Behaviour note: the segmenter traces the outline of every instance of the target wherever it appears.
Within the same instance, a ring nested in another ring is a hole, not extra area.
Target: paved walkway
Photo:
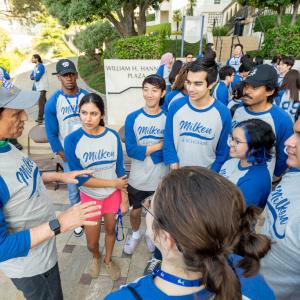
[[[125,239],[124,241],[116,243],[113,255],[115,259],[121,266],[121,278],[117,281],[113,282],[106,273],[104,268],[102,268],[98,279],[92,279],[88,273],[88,269],[91,256],[87,249],[85,235],[77,239],[71,232],[57,236],[57,247],[62,284],[65,300],[80,300],[84,299],[93,300],[100,300],[111,291],[118,288],[122,284],[134,280],[142,275],[148,259],[150,258],[150,254],[147,249],[145,242],[142,240],[133,256],[128,256],[123,253],[124,244],[127,235],[130,230],[129,216],[124,216],[124,223]],[[48,185],[47,189],[53,200],[55,210],[57,214],[66,209],[69,205],[66,187],[62,184],[56,192],[53,185]],[[21,293],[18,292],[9,279],[0,272],[0,300],[24,299]],[[15,76],[15,81],[17,85],[25,89],[31,89],[32,82],[28,78],[33,66],[31,63],[24,62]],[[28,111],[29,119],[23,134],[19,140],[24,147],[24,152],[27,153],[27,137],[29,129],[35,125],[35,121],[37,114],[37,106]],[[60,87],[56,77],[50,74],[55,71],[55,61],[50,62],[45,62],[48,74],[50,86],[50,94]],[[33,144],[32,151],[39,153],[41,152],[46,153],[51,152],[49,145]],[[103,253],[104,239],[104,234],[102,233],[100,239],[100,249]],[[79,78],[78,85],[83,88],[87,88],[86,84]],[[145,230],[145,223],[143,217],[142,230]]]

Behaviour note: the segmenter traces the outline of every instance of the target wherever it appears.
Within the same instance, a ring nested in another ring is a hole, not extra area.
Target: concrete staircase
[[[231,55],[230,50],[231,50],[232,38],[233,40],[233,45],[238,43],[240,42],[244,47],[244,54],[248,51],[255,50],[257,50],[259,46],[259,41],[257,37],[253,36],[240,36],[239,38],[239,42],[236,37],[229,36],[225,36],[221,37],[213,37],[215,49],[217,54],[217,60],[224,64]]]

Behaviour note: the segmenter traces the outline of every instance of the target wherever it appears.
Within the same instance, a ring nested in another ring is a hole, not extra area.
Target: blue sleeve
[[[125,174],[124,159],[123,155],[123,151],[121,141],[119,136],[116,132],[115,135],[117,139],[118,146],[117,153],[116,171],[117,176],[120,177],[124,176]]]
[[[129,157],[142,161],[144,161],[146,157],[146,151],[147,147],[138,145],[137,142],[135,134],[133,129],[135,120],[139,114],[139,111],[138,111],[128,115],[125,122],[125,143],[127,154]]]
[[[229,98],[227,86],[226,88],[225,84],[219,84],[219,87],[218,85],[216,96],[219,101],[221,101],[226,107],[228,104]]]
[[[242,178],[237,182],[237,186],[239,187],[244,197],[247,207],[251,205],[255,205],[259,207],[264,208],[268,197],[271,191],[271,179],[268,170],[266,166],[265,172],[261,173],[262,172],[251,172],[251,170]]]
[[[39,81],[45,72],[45,68],[43,64],[38,64],[37,67],[38,70],[37,71],[34,78],[35,81]]]
[[[279,107],[281,100],[281,99],[283,95],[285,92],[285,90],[281,89],[283,90],[280,90],[275,98],[275,102]]]
[[[228,158],[229,154],[228,137],[232,129],[232,124],[231,115],[229,109],[222,104],[218,104],[219,108],[218,109],[221,116],[222,122],[222,128],[219,140],[217,145],[216,152],[216,158],[213,164],[212,163],[211,169],[216,172],[219,172],[221,167]]]
[[[177,101],[176,105],[171,105],[169,111],[167,115],[165,129],[164,134],[163,155],[164,161],[166,165],[170,165],[174,163],[179,163],[179,161],[175,147],[174,141],[173,126],[173,122],[174,116],[178,109],[178,103]]]
[[[5,216],[3,211],[4,203],[8,202],[10,197],[9,192],[5,183],[2,177],[0,177],[0,220],[0,263],[13,258],[19,257],[23,257],[27,256],[30,249],[30,231],[26,230],[17,232],[9,233],[5,219]]]
[[[226,61],[226,65],[229,66],[230,66],[230,59],[232,58],[230,58]]]
[[[161,65],[158,69],[156,73],[158,75],[162,77],[163,77],[164,71],[164,65]]]
[[[170,91],[172,92],[169,92],[165,95],[164,100],[164,102],[162,106],[161,105],[161,109],[165,111],[166,112],[168,111],[168,107],[171,100],[173,96],[173,92],[175,91]]]
[[[53,152],[56,153],[64,150],[62,145],[58,137],[59,131],[59,126],[57,118],[56,108],[57,98],[59,94],[55,93],[46,103],[45,110],[45,126],[47,137]]]
[[[71,171],[80,170],[84,170],[84,169],[81,164],[79,159],[77,158],[75,153],[77,144],[80,139],[82,135],[82,132],[80,135],[80,130],[76,130],[76,131],[66,137],[64,141],[65,156],[68,162]],[[90,175],[86,175],[88,176],[79,176],[77,177],[78,181],[77,186],[81,186],[82,185],[88,180],[93,177]]]
[[[4,68],[0,68],[3,70],[3,75],[6,80],[10,80],[11,79],[9,74]]]
[[[292,120],[287,113],[282,110],[281,108],[277,107],[276,106],[277,109],[272,116],[274,121],[276,134],[275,132],[276,138],[276,161],[274,173],[275,176],[280,177],[286,170],[288,166],[287,166],[286,162],[287,158],[287,154],[285,152],[285,146],[284,144],[287,139],[293,134],[293,124]]]

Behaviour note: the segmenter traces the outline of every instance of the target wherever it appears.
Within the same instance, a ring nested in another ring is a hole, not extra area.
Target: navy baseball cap
[[[68,73],[77,73],[77,71],[75,65],[71,60],[67,59],[62,59],[58,61],[56,65],[56,72],[52,73],[52,75],[64,75]]]
[[[3,77],[0,74],[0,108],[24,109],[26,109],[30,108],[36,104],[39,98],[40,94],[39,92],[32,91],[22,90],[16,87],[11,81],[7,80]]]
[[[279,86],[278,85],[278,76],[276,71],[274,67],[270,65],[266,64],[261,64],[263,65],[259,65],[252,70],[247,77],[243,82],[244,84],[248,84],[254,87],[266,86],[267,85],[273,89],[274,89]]]

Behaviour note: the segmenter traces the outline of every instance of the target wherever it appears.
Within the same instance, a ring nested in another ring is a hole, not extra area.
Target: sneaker
[[[120,278],[121,274],[121,271],[119,266],[112,260],[109,263],[109,264],[104,263],[106,268],[107,273],[108,273],[112,280],[114,280],[114,281]]]
[[[129,254],[129,255],[133,254],[134,251],[141,239],[141,237],[138,239],[134,239],[131,234],[131,236],[128,237],[126,243],[124,247],[124,252],[125,254]]]
[[[89,273],[92,278],[98,278],[100,273],[100,259],[93,257],[92,260],[91,265],[90,263]]]
[[[160,266],[161,262],[162,261],[155,258],[153,256],[148,262],[146,267],[144,271],[144,275],[152,274],[153,270]]]
[[[153,242],[147,234],[145,234],[145,241],[148,249],[151,253],[154,252],[155,248],[155,244]]]
[[[74,229],[74,232],[73,232],[76,237],[81,237],[82,236],[84,231],[83,227],[78,227]]]

